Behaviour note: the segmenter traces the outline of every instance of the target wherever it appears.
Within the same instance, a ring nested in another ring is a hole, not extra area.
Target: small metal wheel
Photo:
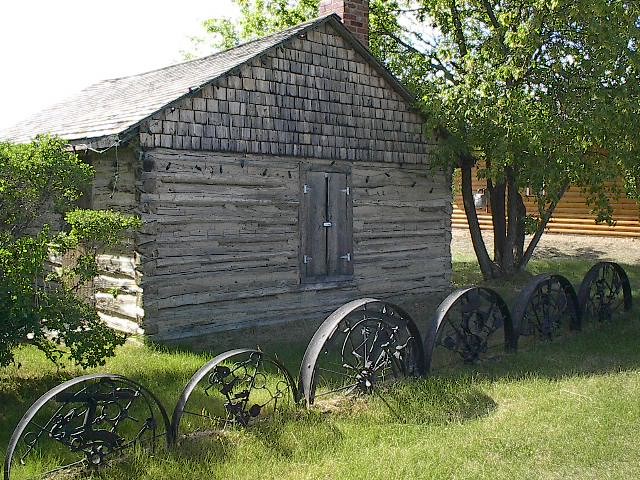
[[[295,384],[291,375],[283,365],[256,349],[236,349],[220,354],[200,368],[192,377],[184,389],[173,412],[171,427],[173,438],[178,439],[179,434],[190,434],[221,429],[228,425],[247,426],[257,419],[293,405],[297,396]]]
[[[374,393],[378,384],[389,380],[424,374],[424,353],[418,328],[408,314],[395,305],[374,299],[365,298],[350,302],[337,309],[322,323],[312,338],[303,357],[299,381],[300,395],[309,407],[321,398],[328,398],[337,394],[365,394]]]
[[[599,262],[588,271],[583,280],[578,293],[578,298],[582,311],[582,323],[604,322],[611,320],[614,315],[622,310],[627,311],[632,308],[632,296],[630,284],[627,274],[621,266],[612,262]]]
[[[548,341],[569,331],[580,329],[580,310],[575,290],[569,281],[561,275],[549,274],[542,274],[534,277],[530,283],[522,291],[516,300],[513,311],[513,317],[517,338],[516,342],[518,347],[532,344],[541,341]]]
[[[480,287],[470,287],[454,291],[439,305],[430,330],[425,340],[426,370],[453,364],[461,360],[466,364],[474,363],[484,358],[489,358],[514,346],[515,342],[512,320],[508,307],[500,295],[492,289]]]
[[[161,439],[170,444],[168,416],[158,399],[140,384],[119,375],[97,374],[78,377],[54,387],[37,400],[24,415],[10,438],[4,464],[4,478],[48,478],[55,475],[66,476],[83,468],[95,468],[107,465],[113,460],[140,446],[155,449]]]

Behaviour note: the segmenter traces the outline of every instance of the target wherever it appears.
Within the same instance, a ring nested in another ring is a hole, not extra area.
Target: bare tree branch
[[[377,34],[386,36],[392,39],[406,49],[431,61],[429,63],[434,69],[442,72],[447,80],[454,84],[460,83],[435,54],[427,54],[419,50],[412,45],[403,40],[398,36],[384,28],[384,32],[379,30],[373,31]]]

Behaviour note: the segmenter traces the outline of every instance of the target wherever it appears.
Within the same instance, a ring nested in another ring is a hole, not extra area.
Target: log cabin
[[[320,18],[210,56],[134,76],[102,81],[3,133],[5,139],[24,143],[42,132],[62,136],[97,171],[88,203],[92,209],[113,209],[139,215],[144,225],[130,249],[104,256],[96,298],[103,320],[124,331],[143,331],[154,340],[203,344],[205,338],[222,338],[226,332],[255,332],[262,328],[284,341],[294,335],[296,325],[314,328],[335,308],[357,297],[374,296],[407,305],[422,301],[434,305],[449,291],[451,280],[451,174],[432,165],[434,141],[424,130],[424,120],[413,106],[414,98],[367,49],[368,1],[322,1]]]
[[[613,225],[605,222],[598,223],[592,209],[587,203],[586,197],[578,187],[572,186],[567,190],[555,209],[554,213],[547,226],[545,233],[558,234],[605,236],[625,238],[640,238],[640,207],[636,201],[624,196],[611,199]],[[473,177],[472,186],[475,196],[479,199],[476,210],[481,229],[492,232],[491,206],[486,193],[487,184],[486,180],[477,178],[477,168],[474,167],[472,173]],[[454,187],[452,225],[454,229],[469,229],[460,189],[460,180],[456,177]],[[537,216],[538,210],[535,196],[526,189],[521,192],[528,213]]]

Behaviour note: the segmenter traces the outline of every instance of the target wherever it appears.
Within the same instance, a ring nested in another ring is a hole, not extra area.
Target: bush
[[[12,363],[14,347],[26,342],[37,345],[55,364],[66,355],[84,368],[103,364],[106,357],[113,355],[115,347],[124,342],[124,335],[109,329],[99,318],[91,295],[81,297],[77,292],[98,274],[97,255],[119,245],[131,230],[140,226],[139,219],[110,211],[71,210],[82,193],[83,188],[92,181],[93,168],[81,162],[62,140],[50,137],[40,137],[29,145],[0,144],[0,367]],[[43,222],[48,217],[42,213],[53,211],[65,215],[65,223],[57,229]],[[62,268],[52,268],[51,257],[60,257],[74,251],[73,261]]]

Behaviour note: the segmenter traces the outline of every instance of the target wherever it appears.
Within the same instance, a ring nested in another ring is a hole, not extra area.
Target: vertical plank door
[[[310,171],[307,175],[307,184],[309,191],[305,194],[307,210],[306,241],[305,255],[308,259],[305,265],[307,278],[312,277],[319,277],[328,275],[327,264],[327,229],[324,225],[327,215],[327,174],[324,172],[318,172]]]
[[[347,175],[344,173],[330,173],[328,179],[327,207],[328,215],[328,220],[331,224],[331,227],[327,229],[327,258],[329,275],[336,276],[349,275],[353,273],[351,231],[351,223],[348,214],[349,191],[347,187]]]

